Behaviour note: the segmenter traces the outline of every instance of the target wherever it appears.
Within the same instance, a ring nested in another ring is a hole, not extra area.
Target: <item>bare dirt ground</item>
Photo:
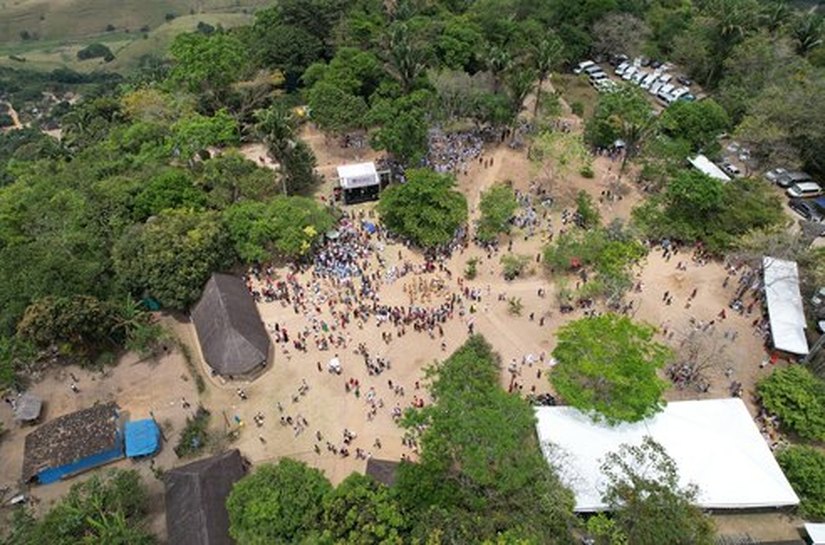
[[[255,464],[287,457],[297,458],[323,470],[336,484],[353,471],[364,471],[365,461],[354,456],[356,447],[377,458],[398,460],[403,454],[415,458],[415,450],[402,444],[403,432],[392,419],[393,407],[405,408],[418,399],[430,403],[423,379],[423,368],[453,351],[467,339],[469,319],[502,357],[502,387],[511,387],[507,366],[515,359],[520,373],[515,387],[524,394],[550,392],[547,363],[521,364],[528,355],[548,357],[554,346],[554,330],[583,314],[580,309],[566,315],[559,313],[554,284],[536,261],[550,229],[557,234],[562,227],[561,214],[580,188],[598,198],[617,174],[618,164],[605,157],[594,158],[594,179],[572,175],[551,190],[558,199],[541,230],[531,238],[518,231],[512,234],[513,253],[530,256],[530,275],[508,283],[501,275],[500,253],[491,255],[473,246],[444,263],[452,278],[441,272],[414,274],[380,285],[382,303],[408,306],[410,285],[437,280],[446,288],[416,295],[416,303],[434,307],[459,288],[458,282],[469,258],[479,259],[478,277],[463,284],[481,293],[481,301],[444,325],[444,338],[410,330],[386,344],[380,335],[390,327],[376,327],[374,319],[360,328],[353,322],[345,329],[332,329],[347,338],[347,347],[320,352],[311,342],[307,353],[296,352],[291,345],[277,345],[274,363],[256,381],[229,383],[210,377],[201,358],[192,327],[187,323],[175,322],[172,327],[189,346],[209,385],[200,400],[212,413],[216,433],[238,428],[240,433],[235,445]],[[712,371],[708,392],[669,390],[668,400],[727,396],[730,380],[743,382],[745,400],[754,413],[751,397],[755,380],[771,370],[759,368],[765,351],[751,324],[757,315],[741,316],[728,312],[724,321],[717,316],[730,300],[737,282],[722,288],[726,272],[720,263],[695,263],[686,250],[666,261],[655,249],[637,269],[641,290],[628,293],[636,317],[661,329],[660,339],[676,348],[695,322],[716,322],[710,334],[717,336],[729,363]],[[51,373],[31,388],[48,400],[47,419],[112,398],[135,418],[144,418],[151,409],[162,424],[168,441],[155,463],[163,468],[181,464],[172,451],[187,414],[194,410],[196,391],[180,354],[173,353],[154,363],[126,359],[103,375],[74,368]],[[498,181],[510,180],[523,192],[539,177],[539,169],[527,159],[526,151],[488,145],[480,162],[474,161],[467,174],[458,176],[458,187],[466,194],[475,217],[481,191]],[[318,192],[319,198],[330,195],[337,164],[374,160],[378,154],[365,148],[345,148],[308,126],[301,135],[314,149],[325,184]],[[12,424],[7,405],[2,404],[0,419],[11,430],[0,444],[0,484],[14,484],[21,471],[24,430]],[[265,325],[285,327],[293,334],[307,327],[312,315],[335,325],[328,306],[319,302],[319,312],[295,313],[291,307],[275,302],[258,305]],[[794,521],[772,516],[763,519],[719,518],[720,530],[735,533],[745,524],[752,535],[773,539],[795,538]],[[604,221],[627,218],[641,196],[629,182],[620,201],[598,203]],[[376,244],[388,267],[405,262],[421,265],[424,257],[399,244]],[[392,367],[377,376],[370,376],[354,348],[364,342],[372,355],[389,359]],[[326,449],[327,441],[340,446],[344,429],[356,434],[349,458],[333,454]],[[33,489],[32,493],[46,503],[63,494],[74,481]],[[137,468],[147,477],[153,494],[160,499],[162,487],[146,465],[123,461],[116,465]],[[343,367],[342,375],[327,373],[326,364],[337,352]],[[70,370],[80,377],[81,393],[73,395],[66,378]],[[280,423],[281,416],[307,420],[304,431]],[[520,298],[524,308],[518,317],[509,313],[507,298]],[[368,396],[382,400],[382,406],[370,421]],[[326,301],[335,296],[335,289],[323,281],[318,288]],[[244,150],[253,161],[265,155],[262,149],[250,147]],[[152,526],[162,534],[161,500]],[[344,386],[351,379],[359,381],[359,396]],[[351,208],[369,217],[374,205]],[[182,396],[193,402],[193,409],[182,409]],[[672,306],[662,301],[665,290],[673,296]],[[252,417],[263,414],[263,426],[256,426]],[[695,288],[698,293],[686,309],[687,299]],[[249,399],[241,400],[236,389],[243,388]],[[406,390],[399,396],[387,382]],[[298,393],[303,382],[309,388],[303,396]],[[299,278],[311,288],[308,273]],[[274,273],[282,278],[287,271],[278,268]],[[686,262],[686,271],[676,267],[679,261]],[[493,166],[482,166],[490,158]]]

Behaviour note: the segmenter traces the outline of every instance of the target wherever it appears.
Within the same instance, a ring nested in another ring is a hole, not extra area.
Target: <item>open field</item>
[[[110,71],[125,72],[135,67],[142,56],[150,54],[162,55],[166,52],[174,37],[181,33],[194,31],[200,21],[214,26],[221,25],[226,28],[249,24],[253,19],[252,14],[240,12],[227,12],[225,13],[208,13],[182,16],[162,24],[147,33],[118,31],[92,35],[74,40],[59,39],[9,43],[5,45],[0,45],[0,65],[29,69],[52,70],[64,66],[79,72],[89,72],[102,69]],[[104,44],[114,53],[116,59],[107,64],[100,58],[79,61],[76,53],[88,44],[96,42]],[[26,58],[25,62],[11,60],[10,55]]]
[[[21,32],[26,31],[31,35],[46,41],[63,40],[68,41],[85,39],[105,32],[108,24],[114,26],[116,31],[137,33],[145,26],[152,30],[163,24],[168,13],[177,17],[185,15],[204,15],[215,12],[251,12],[257,7],[269,4],[268,0],[120,0],[116,1],[110,0],[1,0],[0,5],[0,43],[21,42]]]

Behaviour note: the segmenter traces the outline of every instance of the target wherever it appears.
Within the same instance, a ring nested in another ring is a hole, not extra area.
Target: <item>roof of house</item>
[[[118,406],[113,402],[98,405],[59,417],[45,423],[26,436],[22,476],[24,481],[29,481],[44,469],[58,467],[103,452],[111,450],[119,446],[121,442],[118,418]]]
[[[27,392],[18,397],[15,402],[14,415],[15,420],[27,422],[35,420],[40,416],[42,408],[42,399],[32,394]]]
[[[377,481],[382,483],[388,486],[392,486],[396,480],[396,474],[399,462],[395,461],[375,459],[376,458],[370,458],[367,462],[365,473],[373,478]]]
[[[230,545],[234,543],[228,535],[229,521],[225,503],[234,483],[244,476],[244,466],[240,453],[236,448],[211,457],[169,470],[165,475],[167,528],[169,542],[178,545]]]
[[[125,452],[127,457],[132,457],[147,456],[153,454],[158,451],[160,444],[160,431],[156,423],[153,419],[145,419],[141,420],[127,422],[124,427],[125,443]]]
[[[261,319],[254,301],[241,278],[224,274],[213,274],[206,286],[200,300],[191,313],[204,358],[209,365],[219,373],[225,375],[245,375],[260,365],[266,363],[270,349],[270,339]]]

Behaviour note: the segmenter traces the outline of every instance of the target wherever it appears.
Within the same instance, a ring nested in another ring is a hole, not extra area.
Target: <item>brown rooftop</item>
[[[98,405],[59,417],[45,423],[26,436],[22,476],[24,481],[29,482],[43,469],[58,467],[117,447],[121,440],[119,432],[118,407],[115,402]]]

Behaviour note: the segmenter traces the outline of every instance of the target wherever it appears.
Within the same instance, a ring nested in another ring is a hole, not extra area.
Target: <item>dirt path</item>
[[[11,103],[3,101],[5,102],[0,102],[2,104],[7,108],[7,112],[11,118],[13,123],[12,127],[7,127],[8,130],[15,130],[24,128],[20,120],[17,111],[13,107]]]

